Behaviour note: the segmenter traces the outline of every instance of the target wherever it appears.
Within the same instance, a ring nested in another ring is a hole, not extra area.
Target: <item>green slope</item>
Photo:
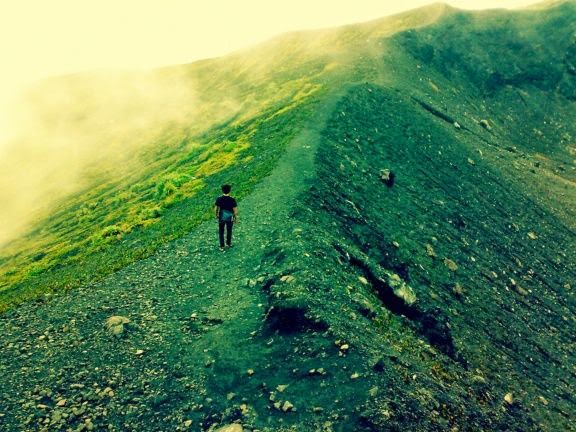
[[[194,125],[169,130],[178,138],[155,140],[137,151],[146,167],[102,184],[99,174],[90,187],[63,201],[58,212],[5,254],[4,269],[17,267],[1,294],[6,306],[42,292],[90,283],[39,304],[27,303],[6,311],[0,321],[5,350],[0,359],[0,390],[9,395],[3,419],[10,429],[85,429],[87,423],[112,430],[211,430],[236,421],[247,430],[392,431],[541,431],[574,430],[575,345],[576,209],[575,167],[576,7],[572,1],[523,11],[462,12],[440,5],[365,24],[327,31],[287,35],[245,53],[157,73],[202,84],[206,115]],[[214,226],[201,223],[221,182],[232,180],[241,199],[242,222],[237,226],[236,247],[222,255],[214,246]],[[248,102],[233,114],[212,124],[219,95],[233,88]],[[132,321],[119,339],[108,335],[102,325],[110,315],[125,315]],[[49,246],[65,240],[81,251],[68,257],[40,253]],[[133,222],[134,210],[153,210],[151,222]],[[397,173],[394,187],[386,187],[380,176],[386,168]],[[94,213],[72,214],[92,202]],[[224,158],[230,165],[212,165]],[[150,258],[126,264],[154,252]]]
[[[0,198],[7,203],[1,215],[5,228],[0,234],[3,245],[0,256],[0,310],[43,293],[67,289],[89,280],[94,280],[152,252],[162,243],[182,235],[207,217],[215,185],[224,181],[238,184],[237,192],[241,198],[271,169],[285,144],[299,128],[300,121],[308,116],[313,105],[345,79],[359,79],[354,68],[364,54],[359,48],[367,37],[379,37],[432,22],[449,9],[439,5],[360,26],[351,26],[344,29],[288,34],[256,48],[222,58],[145,73],[89,73],[56,78],[40,84],[27,95],[27,132],[10,147],[0,163],[2,194]]]
[[[200,114],[195,106],[188,114],[185,100],[176,119],[151,120],[151,130],[145,130],[145,123],[126,129],[97,131],[116,115],[127,116],[114,109],[107,113],[106,99],[93,108],[95,113],[72,125],[90,138],[78,159],[71,161],[65,156],[37,176],[38,183],[57,178],[47,185],[33,185],[50,198],[40,197],[36,201],[44,204],[35,217],[38,221],[23,235],[4,245],[0,262],[2,268],[0,309],[5,309],[9,304],[47,292],[68,288],[104,275],[148,254],[167,241],[182,235],[207,218],[216,186],[223,182],[237,184],[236,192],[241,198],[272,168],[287,141],[293,136],[321,93],[323,85],[308,67],[303,77],[270,76],[258,81],[259,87],[242,79],[233,65],[225,68],[212,63],[209,70],[203,65],[157,72],[165,81],[155,93],[169,86],[173,74],[199,74],[188,78],[191,85],[205,85],[202,95],[191,103],[201,106]],[[98,93],[103,83],[90,77],[76,78],[81,84],[57,83],[56,88],[68,93],[84,111],[83,94],[89,90]],[[59,112],[55,118],[41,119],[49,125],[42,133],[60,138],[70,132],[70,125],[59,127],[58,122],[66,123],[80,114]],[[241,111],[232,114],[221,107],[233,91],[235,99],[243,101]],[[64,165],[76,162],[82,173],[72,178],[78,184],[75,189],[64,183],[70,180]],[[7,181],[12,180],[10,165],[20,169],[21,152],[4,160]],[[52,84],[31,99],[44,110],[54,108],[50,103],[46,109],[41,99],[55,92]],[[150,118],[152,110],[163,109],[151,104],[128,114]],[[222,69],[229,73],[205,84],[199,77],[215,77],[213,71]],[[66,155],[76,144],[73,136],[65,145],[72,147],[58,150]],[[44,139],[49,152],[55,152],[49,140]],[[177,80],[177,87],[187,82],[181,75]],[[8,187],[14,188],[17,183],[13,182]]]

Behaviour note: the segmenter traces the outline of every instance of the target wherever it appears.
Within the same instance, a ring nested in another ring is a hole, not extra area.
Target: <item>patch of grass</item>
[[[224,125],[195,138],[187,155],[176,154],[164,161],[164,169],[141,173],[139,177],[117,182],[105,183],[62,206],[51,218],[35,229],[27,241],[15,246],[21,250],[2,264],[3,276],[0,280],[0,311],[6,310],[9,306],[44,293],[69,289],[82,283],[96,280],[154,252],[162,244],[183,235],[203,221],[210,217],[212,204],[221,184],[227,182],[235,185],[235,194],[240,199],[248,194],[259,180],[271,171],[286,144],[290,141],[312,109],[315,99],[310,92],[307,98],[298,93],[287,109],[283,103],[274,105],[257,117],[232,127]]]

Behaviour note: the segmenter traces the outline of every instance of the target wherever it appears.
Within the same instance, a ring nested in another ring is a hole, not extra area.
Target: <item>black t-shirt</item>
[[[222,210],[226,210],[232,212],[233,208],[237,207],[237,204],[235,199],[229,196],[227,196],[223,195],[223,196],[218,197],[215,203],[215,205],[219,207]]]

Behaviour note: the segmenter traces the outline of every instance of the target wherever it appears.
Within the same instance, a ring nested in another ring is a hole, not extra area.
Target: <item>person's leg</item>
[[[226,242],[228,246],[231,246],[232,238],[232,231],[233,223],[232,221],[228,221],[227,223],[226,221],[227,229],[227,237]]]
[[[222,247],[223,248],[225,244],[224,243],[224,228],[226,224],[225,222],[219,222],[219,237],[220,247]]]

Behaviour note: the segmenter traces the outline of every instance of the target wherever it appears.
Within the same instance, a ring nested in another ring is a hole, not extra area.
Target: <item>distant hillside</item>
[[[0,358],[0,390],[7,394],[6,415],[0,417],[11,430],[91,430],[179,430],[226,431],[225,425],[248,431],[575,431],[576,341],[576,2],[554,2],[525,10],[465,12],[440,4],[380,20],[322,31],[289,34],[232,56],[142,74],[63,77],[39,87],[28,96],[35,107],[36,134],[23,138],[1,168],[6,183],[28,154],[46,161],[31,188],[48,195],[65,178],[74,184],[48,201],[37,197],[34,218],[19,237],[4,245],[0,258],[0,331],[4,353]],[[241,213],[233,249],[218,251],[210,208],[223,182],[232,182]],[[114,315],[127,318],[116,336],[108,335],[105,324]]]

